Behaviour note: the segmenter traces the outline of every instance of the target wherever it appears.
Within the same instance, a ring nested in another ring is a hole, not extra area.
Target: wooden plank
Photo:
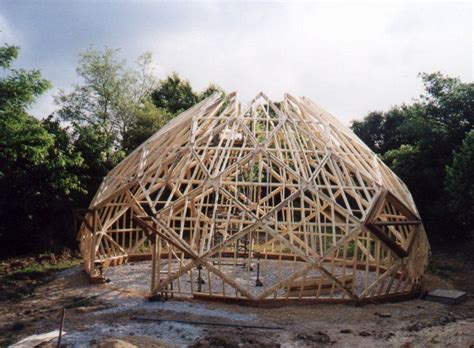
[[[389,248],[398,256],[402,258],[408,256],[408,253],[402,247],[392,240],[378,227],[374,225],[366,225],[366,227],[381,241]]]

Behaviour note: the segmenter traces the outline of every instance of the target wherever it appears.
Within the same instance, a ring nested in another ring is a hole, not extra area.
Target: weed
[[[27,267],[17,270],[15,270],[4,277],[5,280],[18,280],[35,279],[39,279],[54,272],[66,269],[74,266],[78,264],[78,260],[69,260],[67,261],[62,261],[55,264],[47,263],[43,264],[37,263]]]
[[[69,268],[78,264],[80,260],[74,259],[53,263],[35,263],[23,268],[14,270],[0,278],[0,300],[8,299],[13,300],[19,300],[34,295],[36,287],[37,287],[48,282],[53,278],[52,274],[57,271],[63,270]]]

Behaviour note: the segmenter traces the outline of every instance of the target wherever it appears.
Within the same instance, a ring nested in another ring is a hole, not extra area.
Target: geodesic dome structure
[[[243,108],[234,93],[224,96],[215,94],[179,115],[141,145],[107,175],[92,202],[79,232],[80,246],[86,271],[94,278],[105,268],[132,260],[151,259],[150,290],[151,295],[168,294],[180,297],[249,301],[313,300],[335,302],[391,299],[415,294],[427,264],[429,245],[416,207],[406,186],[378,157],[345,126],[310,100],[286,95],[281,103],[273,103],[262,92]]]

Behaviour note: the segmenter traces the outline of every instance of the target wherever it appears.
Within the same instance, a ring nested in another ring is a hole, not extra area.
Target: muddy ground
[[[41,283],[29,297],[0,299],[0,346],[5,346],[30,335],[52,331],[59,328],[61,309],[66,307],[64,345],[70,347],[94,346],[99,347],[167,347],[180,346],[203,347],[275,347],[280,346],[295,347],[423,347],[427,346],[474,347],[474,269],[471,263],[462,258],[451,259],[440,255],[432,261],[425,283],[426,288],[455,288],[469,292],[468,300],[462,304],[451,306],[425,301],[420,299],[389,304],[372,304],[359,307],[347,305],[333,305],[289,306],[280,308],[266,309],[197,301],[184,301],[148,302],[138,293],[119,291],[110,284],[90,285],[80,266],[57,272],[46,282]],[[233,324],[238,326],[232,327],[187,324],[168,321],[150,321],[140,320],[135,317],[169,320],[201,321]],[[237,325],[267,326],[263,329],[243,328]]]

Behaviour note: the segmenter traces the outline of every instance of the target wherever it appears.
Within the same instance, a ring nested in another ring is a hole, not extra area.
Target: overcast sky
[[[0,43],[6,42],[21,45],[20,58],[14,66],[41,69],[43,76],[54,83],[54,89],[40,99],[30,112],[38,117],[45,117],[55,109],[52,98],[58,88],[67,89],[77,80],[75,70],[78,54],[89,47],[102,48],[106,46],[120,48],[122,57],[132,61],[145,51],[151,51],[160,68],[161,77],[173,71],[188,79],[197,90],[203,89],[212,81],[228,91],[238,91],[242,100],[247,101],[261,90],[278,101],[285,92],[310,98],[348,124],[350,120],[363,117],[368,111],[385,110],[391,106],[410,101],[423,91],[417,73],[439,71],[469,81],[473,79],[473,7],[471,2],[451,3],[357,3],[223,2],[80,1],[12,1],[0,0]]]

